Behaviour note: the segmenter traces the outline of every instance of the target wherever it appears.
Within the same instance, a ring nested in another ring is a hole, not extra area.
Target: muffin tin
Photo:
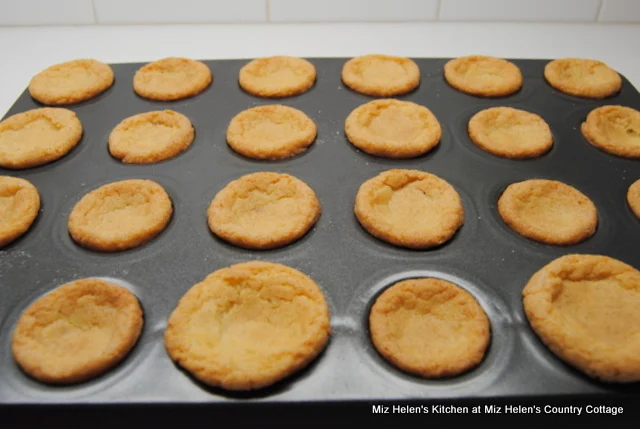
[[[84,124],[84,134],[80,144],[65,157],[45,166],[24,170],[0,170],[0,174],[26,178],[39,189],[43,207],[33,227],[20,239],[0,251],[0,404],[58,404],[187,403],[337,401],[453,398],[540,397],[640,394],[640,383],[616,385],[595,381],[564,364],[543,345],[529,327],[522,309],[521,291],[532,274],[548,262],[569,252],[611,255],[640,269],[640,223],[626,203],[626,190],[640,175],[640,161],[611,156],[586,143],[579,126],[591,109],[606,104],[620,104],[640,109],[640,95],[625,78],[620,94],[604,100],[581,99],[557,92],[543,80],[544,60],[513,60],[525,75],[522,89],[512,96],[490,99],[466,95],[448,86],[442,77],[446,59],[416,59],[422,79],[419,89],[397,98],[428,106],[443,126],[441,143],[429,153],[416,159],[394,160],[372,157],[354,148],[344,137],[344,120],[354,108],[373,99],[349,90],[339,81],[344,58],[311,59],[319,75],[313,89],[301,95],[277,100],[261,99],[242,92],[237,83],[239,70],[248,60],[206,61],[214,76],[212,87],[192,98],[174,102],[153,102],[134,95],[132,77],[141,64],[114,64],[115,86],[92,100],[70,107]],[[168,316],[184,293],[212,271],[231,264],[256,259],[283,263],[310,275],[325,293],[331,312],[332,336],[326,350],[305,370],[271,387],[254,392],[234,393],[204,386],[172,363],[163,347],[163,335]],[[97,379],[77,385],[52,387],[36,382],[21,372],[11,357],[10,340],[19,315],[31,302],[62,284],[84,277],[101,277],[130,288],[138,296],[145,311],[145,324],[138,345],[119,366]],[[485,359],[477,368],[458,377],[441,380],[420,379],[397,370],[379,356],[369,340],[367,319],[370,306],[381,291],[401,279],[428,275],[449,280],[467,289],[477,298],[489,316],[493,337]],[[390,168],[421,169],[437,175],[451,183],[462,196],[466,221],[453,240],[435,249],[419,251],[397,248],[375,239],[360,227],[353,213],[354,199],[360,183]],[[274,251],[250,251],[231,246],[214,237],[207,228],[206,209],[215,193],[236,177],[256,171],[289,172],[314,188],[324,210],[316,226],[298,242]],[[168,228],[146,246],[119,253],[103,254],[86,250],[73,243],[67,232],[67,218],[73,206],[85,193],[106,183],[129,178],[149,178],[163,185],[173,200],[175,211]],[[562,247],[542,245],[515,234],[501,220],[496,210],[497,199],[509,183],[532,178],[558,179],[575,187],[591,198],[600,213],[596,235],[577,245]],[[243,109],[276,102],[303,110],[318,125],[318,140],[302,155],[283,161],[255,161],[236,154],[225,143],[225,132],[231,118]],[[107,136],[122,119],[135,114],[167,107],[189,116],[197,133],[191,148],[174,159],[151,165],[124,165],[110,156],[107,149]],[[517,161],[494,157],[475,146],[467,136],[466,124],[474,113],[491,106],[510,106],[538,113],[550,124],[555,143],[549,153],[536,159]],[[13,114],[40,106],[25,91],[8,113]]]

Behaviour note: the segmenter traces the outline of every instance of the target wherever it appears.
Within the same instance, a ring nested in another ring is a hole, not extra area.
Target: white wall
[[[0,0],[0,25],[64,25],[180,23],[314,22],[397,21],[545,21],[562,22],[640,22],[640,0]]]

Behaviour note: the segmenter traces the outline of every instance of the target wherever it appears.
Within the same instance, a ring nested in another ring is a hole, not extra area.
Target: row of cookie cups
[[[565,366],[558,363],[548,350],[530,335],[517,329],[510,313],[515,312],[516,319],[522,319],[521,308],[510,312],[501,296],[492,288],[476,279],[472,281],[458,269],[446,267],[439,263],[435,269],[424,269],[423,263],[419,269],[389,270],[377,273],[369,278],[356,289],[358,293],[347,309],[348,318],[334,324],[333,335],[338,341],[345,335],[352,338],[350,348],[353,358],[365,363],[366,371],[354,371],[370,383],[374,382],[371,375],[377,378],[376,385],[382,385],[399,396],[442,397],[479,394],[485,388],[498,382],[512,358],[513,347],[522,342],[543,361],[543,366],[552,368],[550,376],[566,378]],[[474,370],[454,378],[439,380],[420,379],[399,371],[380,359],[376,351],[365,341],[370,337],[366,322],[372,303],[383,290],[402,280],[426,277],[447,280],[459,285],[475,297],[489,316],[491,327],[491,344],[482,362]],[[52,389],[44,389],[16,371],[6,373],[13,388],[30,397],[53,400],[62,397],[73,399],[95,394],[110,387],[124,376],[130,377],[133,371],[139,373],[134,378],[145,375],[134,369],[149,358],[150,348],[158,349],[145,339],[137,347],[145,350],[134,351],[111,375],[104,375],[95,381],[86,384]],[[153,342],[161,342],[162,325],[156,324],[152,329]],[[17,307],[5,320],[4,333],[16,317]],[[288,384],[305,383],[294,375],[281,383]],[[317,359],[336,359],[335,353],[327,351]],[[115,280],[119,284],[131,288],[130,284]],[[303,377],[314,377],[307,370]],[[5,365],[11,365],[5,355]],[[212,393],[226,394],[216,390]],[[270,391],[277,393],[278,389]]]
[[[30,94],[42,103],[54,105],[72,104],[93,98],[114,84],[114,73],[108,65],[92,59],[82,59],[54,65],[42,71],[32,78],[29,87]],[[416,63],[408,58],[385,55],[367,55],[347,60],[342,69],[341,77],[343,82],[352,89],[363,94],[381,97],[400,95],[414,90],[420,84],[420,70]],[[199,94],[211,84],[213,77],[208,67],[202,62],[184,58],[170,57],[150,63],[140,68],[134,76],[133,85],[136,93],[147,98],[164,101],[181,99]],[[297,57],[277,56],[256,59],[245,65],[239,72],[239,84],[247,92],[262,97],[286,97],[306,92],[316,81],[316,68],[308,61]],[[500,58],[474,55],[450,60],[444,67],[444,79],[456,89],[474,95],[493,97],[510,95],[521,88],[523,79],[521,71],[515,64]],[[552,61],[545,66],[544,75],[548,82],[557,89],[570,94],[590,98],[603,98],[619,92],[621,85],[621,77],[602,62],[584,59],[566,58]],[[270,75],[286,69],[290,77],[285,81],[278,79],[274,82],[269,79]],[[73,80],[79,69],[85,78],[82,84]],[[382,74],[385,79],[367,77],[363,70],[368,70],[371,75]],[[484,80],[485,70],[490,70],[491,81]],[[585,73],[598,79],[582,79],[581,75]],[[175,78],[165,78],[166,74]],[[185,79],[181,73],[190,77]]]
[[[403,279],[427,276],[447,279],[461,283],[480,300],[483,307],[487,308],[490,315],[493,332],[491,350],[479,368],[457,380],[434,380],[426,385],[416,378],[416,393],[422,389],[423,394],[439,394],[438,389],[440,390],[479,389],[477,380],[488,383],[492,382],[499,373],[495,371],[495,366],[504,366],[513,342],[512,335],[506,327],[510,324],[503,302],[487,295],[480,289],[454,276],[424,270],[418,271],[414,270],[388,277],[383,284],[377,284],[372,291],[389,286]],[[164,324],[160,323],[150,327],[145,324],[138,344],[119,366],[91,381],[79,384],[46,388],[38,383],[34,383],[29,377],[18,371],[6,372],[13,387],[28,396],[53,399],[59,397],[77,398],[94,394],[102,390],[106,390],[123,377],[138,377],[132,372],[139,372],[134,367],[141,366],[150,358],[148,354],[156,347],[149,342],[163,341],[161,333],[164,329]],[[353,327],[338,321],[333,324],[332,342],[338,341]],[[146,311],[144,292],[141,298],[140,293],[144,288],[134,287],[129,283],[110,278],[103,279],[134,290]],[[17,307],[6,317],[2,332],[11,331],[19,312]],[[362,296],[349,306],[349,319],[353,320],[353,315],[362,313],[365,309],[361,304]],[[296,383],[298,376],[294,375],[289,379],[285,379],[284,383]],[[367,347],[353,343],[357,352],[361,348],[368,352]],[[331,351],[326,351],[316,359],[325,359]],[[14,365],[6,355],[4,365]],[[360,356],[371,362],[371,356]],[[329,302],[333,314],[335,307]],[[472,386],[469,379],[476,379]],[[366,332],[367,328],[362,327],[361,332]],[[145,338],[150,335],[151,339]]]
[[[387,158],[413,158],[433,150],[441,145],[442,136],[441,125],[428,109],[412,103],[389,100],[378,100],[358,107],[347,118],[345,127],[348,140],[358,148],[370,154]],[[237,152],[250,158],[265,159],[283,159],[303,153],[317,139],[316,125],[303,112],[284,106],[258,106],[243,112],[232,121],[226,136],[227,143]],[[109,153],[126,163],[151,164],[172,159],[179,155],[191,146],[196,135],[188,118],[181,114],[171,111],[155,111],[136,115],[125,119],[110,133],[108,140]],[[541,116],[509,107],[495,107],[479,111],[469,119],[467,137],[478,146],[488,144],[490,148],[484,150],[501,157],[514,158],[534,158],[545,154],[555,147],[553,132]],[[377,109],[379,105],[395,108],[406,105],[416,109],[422,109],[431,121],[429,134],[413,145],[391,150],[388,146],[395,147],[397,143],[381,139],[365,129],[358,128],[351,117],[364,108]],[[265,152],[230,132],[238,117],[253,111],[262,111],[274,108],[278,108],[291,114],[295,113],[307,122],[308,131],[300,131],[300,138],[293,139],[290,147],[285,143],[275,151]],[[529,120],[537,121],[539,130],[543,133],[529,142],[534,147],[535,152],[518,152],[516,146],[508,150],[482,134],[471,136],[471,123],[481,115],[491,114],[506,115],[523,115]],[[129,122],[142,121],[154,121],[156,116],[168,117],[172,120],[176,118],[184,124],[184,134],[166,142],[156,150],[144,155],[121,143],[120,135],[124,136],[123,125]],[[616,155],[633,158],[639,156],[632,146],[622,141],[604,140],[600,133],[594,134],[593,125],[589,128],[584,125],[591,123],[587,120],[583,125],[583,134],[581,138],[593,146]],[[21,159],[1,161],[5,167],[16,168],[26,168],[49,163],[58,159]],[[615,112],[634,114],[640,117],[640,112],[621,106],[602,106],[591,111],[588,117],[595,117],[602,112],[610,113]],[[63,156],[74,148],[80,141],[82,137],[79,133],[73,142],[59,142],[65,145]],[[25,115],[49,115],[48,109],[25,111]],[[69,115],[76,116],[72,111],[66,111]],[[506,149],[510,153],[515,150],[514,154],[503,153]],[[76,120],[78,128],[83,126]],[[456,129],[463,124],[457,124]],[[594,141],[594,135],[599,136]],[[483,143],[478,142],[479,137]]]
[[[521,236],[509,228],[497,213],[496,204],[509,182],[502,180],[481,186],[480,192],[469,190],[457,180],[446,179],[451,182],[460,196],[464,210],[464,223],[452,240],[429,250],[413,251],[393,246],[375,238],[363,230],[353,215],[353,199],[359,184],[348,184],[340,191],[334,204],[325,207],[318,223],[299,241],[276,250],[266,250],[265,256],[273,255],[296,259],[297,254],[306,255],[315,244],[325,242],[334,228],[339,228],[342,246],[372,254],[383,254],[397,259],[438,258],[462,252],[473,242],[480,229],[487,229],[512,242],[514,249],[526,247],[541,253],[555,252],[563,249],[539,243]],[[78,193],[61,206],[55,197],[51,206],[49,195],[45,197],[46,205],[36,218],[36,222],[26,234],[24,245],[18,244],[19,248],[29,249],[37,244],[31,238],[40,236],[45,231],[53,231],[53,243],[63,253],[74,259],[81,256],[89,263],[102,264],[118,264],[124,260],[129,261],[153,258],[157,253],[167,251],[169,244],[176,250],[185,244],[180,236],[190,236],[202,251],[208,252],[214,249],[231,258],[245,254],[247,250],[227,243],[210,234],[202,234],[197,231],[206,227],[206,210],[212,195],[219,191],[219,185],[207,187],[196,206],[192,207],[178,191],[180,186],[174,178],[162,176],[160,183],[168,190],[175,212],[167,227],[160,235],[144,246],[120,253],[101,253],[85,250],[72,241],[65,222],[73,206],[94,187],[84,184]],[[632,213],[624,194],[621,199],[619,193],[602,195],[587,191],[587,196],[594,201],[599,217],[596,233],[584,241],[568,248],[596,250],[607,247],[617,235],[632,233],[638,229],[638,221]],[[513,183],[527,179],[527,175],[515,175]],[[351,207],[337,212],[335,207]],[[112,182],[105,180],[105,184]]]

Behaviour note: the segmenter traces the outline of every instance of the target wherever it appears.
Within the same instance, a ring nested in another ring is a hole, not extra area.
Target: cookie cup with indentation
[[[25,310],[19,319],[12,338],[12,353],[19,366],[30,376],[42,382],[52,384],[66,384],[83,382],[103,374],[123,360],[136,343],[141,333],[143,322],[143,311],[135,295],[126,288],[97,279],[81,279],[60,287],[39,299]]]
[[[442,245],[451,239],[464,222],[464,211],[459,194],[449,183],[435,175],[417,170],[392,169],[384,172],[362,184],[357,193],[355,201],[354,212],[360,224],[372,235],[383,241],[397,246],[418,249],[426,249]]]
[[[125,119],[117,125],[109,135],[108,144],[109,151],[111,155],[125,163],[138,164],[149,164],[171,159],[186,150],[193,142],[195,135],[194,129],[189,119],[180,113],[170,110],[155,111],[138,114]]]
[[[258,172],[243,176],[231,182],[215,195],[207,211],[209,229],[218,237],[237,246],[250,249],[272,249],[285,246],[303,237],[321,216],[321,206],[314,192],[305,182],[291,175],[271,172]]]
[[[585,195],[575,188],[562,182],[558,181],[539,179],[534,179],[512,184],[507,187],[498,200],[497,208],[502,219],[511,229],[526,237],[539,242],[556,245],[572,245],[584,241],[595,233],[598,223],[598,214],[594,203]]]
[[[133,81],[134,91],[140,96],[148,99],[160,101],[173,101],[191,97],[196,95],[208,88],[213,79],[211,72],[207,65],[199,61],[185,58],[169,57],[152,62],[142,67],[135,73]]]
[[[627,201],[630,207],[637,218],[640,219],[640,179],[632,184],[629,188],[627,194]]]
[[[567,363],[594,378],[610,382],[640,382],[640,282],[640,272],[628,264],[606,256],[573,254],[562,256],[543,267],[530,278],[522,293],[525,314],[533,330],[553,353]]]
[[[24,179],[7,176],[0,176],[0,248],[9,244],[24,234],[30,227],[35,220],[39,212],[40,206],[40,197],[38,191],[35,186],[28,181]]]
[[[417,88],[420,82],[420,70],[416,63],[408,58],[386,55],[366,55],[353,58],[344,64],[341,74],[342,81],[350,88],[362,94],[381,97],[390,97],[405,94]]]
[[[239,113],[231,120],[226,133],[227,142],[234,151],[249,158],[275,160],[290,158],[304,152],[315,140],[317,133],[317,128],[314,122],[303,112],[297,109],[282,105],[266,105],[251,108]]]
[[[444,67],[444,77],[448,84],[460,91],[471,95],[489,97],[498,97],[511,95],[521,88],[523,81],[522,73],[516,65],[504,59],[489,56],[473,55],[453,59],[447,62]]]
[[[35,167],[49,163],[63,157],[79,143],[83,133],[83,127],[76,114],[69,109],[48,107],[35,109],[13,115],[0,122],[0,166],[13,169],[21,169]]]
[[[350,113],[345,122],[345,133],[349,141],[356,147],[371,155],[388,158],[412,158],[425,154],[431,150],[439,143],[442,133],[441,126],[437,119],[429,109],[423,106],[410,102],[391,99],[374,100],[355,109]]]
[[[590,144],[602,150],[611,154],[626,158],[640,158],[640,111],[628,107],[615,105],[597,107],[588,114],[586,120],[582,123],[581,128],[582,133]]]
[[[188,290],[170,316],[165,333],[165,347],[171,359],[203,383],[229,390],[249,390],[262,388],[273,384],[299,371],[313,361],[326,346],[330,334],[329,311],[324,295],[316,283],[302,272],[280,264],[258,261],[232,265],[214,272]]]
[[[74,207],[69,215],[68,228],[70,235],[75,242],[84,247],[95,251],[110,252],[122,251],[143,245],[158,236],[168,225],[173,213],[172,200],[161,185],[151,180],[132,179],[110,183],[102,186],[86,194]]]
[[[550,150],[553,144],[553,138],[550,128],[543,118],[536,114],[522,110],[508,107],[494,107],[477,112],[470,120],[468,126],[469,136],[473,143],[482,149],[494,155],[506,158],[517,159],[526,159],[541,156]]]
[[[243,66],[239,73],[239,84],[242,89],[250,94],[260,97],[273,98],[287,97],[304,93],[312,87],[316,79],[316,70],[312,63],[301,58],[286,56],[275,56],[255,59]]]
[[[622,83],[622,79],[617,72],[609,67],[603,62],[589,59],[575,58],[564,58],[551,61],[545,67],[544,72],[544,76],[548,83],[553,87],[564,93],[580,97],[599,99],[608,97],[620,91]]]
[[[110,66],[93,59],[79,59],[50,66],[33,77],[30,82],[28,89],[31,96],[38,101],[47,105],[66,105],[78,103],[93,98],[111,87],[114,81],[114,73]]]
[[[490,325],[487,315],[474,297],[462,288],[448,281],[432,278],[421,278],[402,281],[385,290],[376,300],[371,309],[369,316],[369,326],[371,339],[377,351],[388,361],[397,367],[412,374],[428,378],[452,377],[470,370],[481,363],[490,342]]]

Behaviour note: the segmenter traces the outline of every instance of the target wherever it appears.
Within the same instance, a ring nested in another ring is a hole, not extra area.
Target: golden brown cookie
[[[184,151],[192,144],[195,134],[192,124],[186,116],[171,110],[164,110],[138,114],[125,119],[114,128],[109,137],[108,144],[110,154],[125,163],[144,164],[154,163],[172,158]]]
[[[143,326],[143,311],[135,295],[126,288],[97,279],[81,279],[60,287],[39,299],[23,312],[13,333],[12,350],[15,360],[27,374],[44,383],[59,384],[77,383],[91,379],[108,371],[124,359],[137,342]]]
[[[442,133],[441,127],[436,117],[426,107],[410,102],[387,99],[373,101],[360,106],[352,111],[345,121],[345,133],[349,141],[358,148],[372,155],[389,158],[410,158],[419,156],[429,151],[439,143]]]
[[[0,166],[7,168],[17,169],[28,168],[42,165],[57,160],[65,155],[78,144],[82,136],[83,130],[82,124],[73,111],[62,108],[40,108],[13,115],[0,122]]]
[[[507,225],[513,230],[526,237],[544,243],[558,245],[569,245],[576,244],[587,239],[595,233],[598,222],[598,214],[595,206],[589,198],[573,187],[559,181],[545,180],[527,180],[509,185],[498,200],[498,212]]]
[[[640,219],[640,178],[630,186],[628,190],[627,196],[627,200],[629,205],[636,216]]]
[[[370,234],[386,242],[399,246],[420,249],[424,249],[440,245],[450,240],[464,222],[464,210],[458,193],[448,182],[432,174],[423,171],[393,169],[384,172],[362,184],[357,193],[354,211],[359,222]]]
[[[533,275],[523,290],[523,300],[525,313],[534,331],[556,356],[592,377],[610,382],[631,382],[640,381],[640,285],[640,272],[631,266],[610,257],[595,255],[565,255],[551,262]]]
[[[449,84],[456,89],[465,93],[478,96],[491,97],[507,96],[516,92],[522,87],[523,78],[520,69],[514,64],[503,59],[492,57],[475,55],[452,59],[445,64],[444,71],[444,77]]]
[[[242,89],[255,96],[273,98],[286,97],[304,93],[312,87],[316,78],[316,68],[308,61],[301,58],[286,56],[275,56],[255,59],[241,68],[239,74],[239,83]]]
[[[508,107],[495,107],[480,111],[471,118],[468,125],[468,132],[471,139],[477,146],[494,155],[507,158],[521,159],[537,157],[547,152],[553,146],[553,138],[550,128],[543,118],[536,114],[521,110]]]
[[[551,61],[545,66],[544,75],[548,83],[553,87],[558,90],[571,95],[588,98],[594,98],[598,99],[607,97],[616,93],[620,90],[622,83],[621,78],[616,71],[610,68],[603,62],[588,59],[572,58],[564,58]]]
[[[20,178],[16,178],[8,176],[0,176],[0,248],[4,247],[24,234],[30,227],[38,215],[40,207],[40,198],[37,189],[28,181]]]
[[[258,159],[268,159],[272,160],[289,158],[304,152],[315,140],[317,132],[316,124],[303,112],[291,107],[280,105],[266,105],[248,109],[235,116],[230,123],[226,134],[227,142],[233,150],[247,157]]]
[[[164,101],[178,100],[194,96],[205,90],[211,83],[213,78],[210,69],[202,62],[184,58],[169,57],[145,65],[135,73],[133,83],[134,91],[142,97],[153,100]]]
[[[216,235],[234,245],[251,249],[270,249],[284,246],[301,238],[319,219],[321,212],[321,206],[313,190],[304,182],[290,175],[270,172],[259,172],[243,176],[231,182],[215,195],[207,211],[209,229]]]
[[[80,59],[53,65],[35,75],[31,80],[28,88],[31,96],[38,101],[47,105],[66,105],[73,104],[88,100],[98,95],[111,87],[114,81],[114,74],[110,66],[101,62],[91,59]]]
[[[82,246],[92,250],[108,252],[125,250],[145,244],[160,234],[167,226],[172,216],[173,211],[171,199],[164,189],[157,183],[150,180],[137,180],[133,179],[115,182],[100,187],[86,194],[74,207],[69,217],[68,229],[72,239]]]
[[[384,55],[366,55],[350,59],[344,64],[341,75],[343,82],[350,88],[360,93],[373,96],[388,97],[405,94],[417,88],[420,82],[420,72],[416,63],[408,58]]]
[[[490,324],[485,312],[473,296],[463,289],[454,284],[444,280],[432,278],[418,278],[399,282],[385,290],[376,300],[370,311],[369,324],[371,339],[376,349],[386,360],[403,370],[423,377],[434,378],[455,376],[476,367],[483,359],[490,340]]]
[[[606,152],[619,156],[627,158],[640,158],[640,111],[628,107],[620,106],[602,106],[591,111],[587,116],[586,121],[582,123],[581,128],[582,133],[590,144]]]
[[[262,388],[277,382],[307,366],[324,348],[330,336],[329,312],[323,293],[312,279],[299,271],[283,265],[265,262],[254,261],[232,265],[216,271],[194,286],[182,297],[169,319],[165,335],[165,345],[171,359],[204,383],[230,390],[246,390]]]

